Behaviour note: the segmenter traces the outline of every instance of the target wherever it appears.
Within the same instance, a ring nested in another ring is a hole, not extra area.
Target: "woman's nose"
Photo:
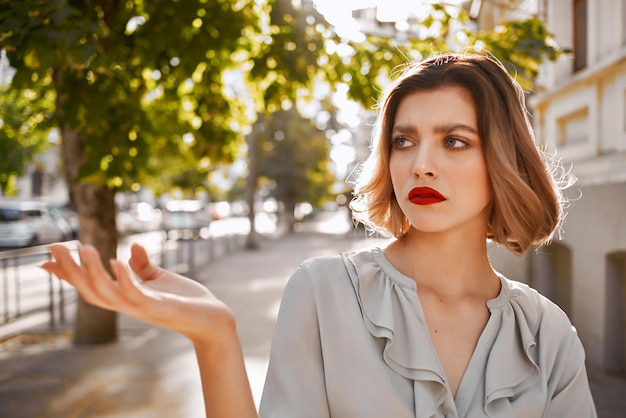
[[[416,153],[412,171],[413,175],[417,177],[436,177],[438,173],[436,161],[436,150],[430,145],[422,141],[418,147],[416,147]]]

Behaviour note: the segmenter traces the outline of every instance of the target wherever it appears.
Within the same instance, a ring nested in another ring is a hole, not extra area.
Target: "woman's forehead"
[[[396,129],[402,126],[409,127],[417,123],[431,122],[435,124],[440,124],[444,121],[446,125],[453,123],[460,123],[476,130],[476,108],[469,92],[465,88],[454,86],[449,87],[425,90],[419,90],[409,94],[402,98],[398,104],[392,123],[392,129]]]

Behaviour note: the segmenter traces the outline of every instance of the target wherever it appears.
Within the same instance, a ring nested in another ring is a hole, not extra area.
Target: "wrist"
[[[237,330],[236,321],[234,316],[230,310],[226,310],[218,319],[214,318],[210,319],[214,325],[210,329],[203,332],[189,337],[193,344],[196,352],[201,353],[207,358],[216,357],[220,357],[226,353],[230,353],[234,351],[239,351],[241,347]]]

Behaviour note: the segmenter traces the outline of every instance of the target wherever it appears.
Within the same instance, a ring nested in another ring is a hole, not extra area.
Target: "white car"
[[[0,247],[24,247],[63,241],[71,238],[72,234],[71,228],[65,220],[59,217],[53,217],[50,213],[48,203],[37,201],[0,201]]]

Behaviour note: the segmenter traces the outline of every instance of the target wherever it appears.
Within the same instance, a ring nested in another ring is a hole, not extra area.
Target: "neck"
[[[499,280],[490,264],[488,259],[486,239],[483,234],[477,234],[458,236],[453,233],[440,232],[436,233],[423,232],[411,229],[406,236],[390,244],[386,251],[386,255],[398,270],[415,280],[419,288],[428,289],[446,298],[461,298],[470,295],[479,295],[488,299],[497,296],[499,289]]]

